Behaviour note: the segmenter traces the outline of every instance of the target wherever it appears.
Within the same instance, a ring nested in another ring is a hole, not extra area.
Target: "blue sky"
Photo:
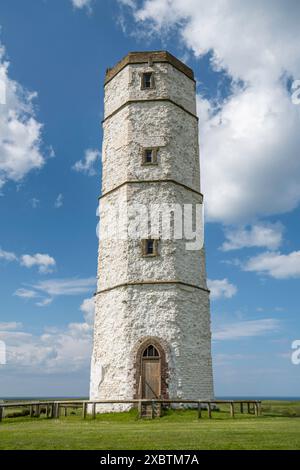
[[[267,0],[244,5],[234,0],[227,2],[199,0],[152,0],[135,2],[130,0],[2,0],[0,6],[0,80],[6,84],[5,104],[0,94],[0,337],[7,347],[7,364],[0,366],[0,396],[62,395],[84,395],[88,394],[93,309],[91,299],[95,286],[97,253],[96,218],[97,201],[101,188],[101,122],[103,110],[103,80],[106,68],[113,65],[130,51],[166,49],[193,67],[198,81],[197,91],[203,192],[206,200],[206,246],[208,275],[212,292],[213,355],[216,395],[300,395],[300,367],[291,363],[291,343],[300,337],[298,298],[300,270],[299,224],[300,182],[300,106],[293,102],[289,85],[300,77],[299,42],[300,9],[297,1],[274,0],[271,11]]]

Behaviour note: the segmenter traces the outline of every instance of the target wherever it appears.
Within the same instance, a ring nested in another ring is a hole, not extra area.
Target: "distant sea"
[[[23,397],[25,396],[21,397],[0,397],[0,400],[21,401],[25,401],[23,400],[30,401],[35,401],[42,400],[40,401],[49,400],[59,401],[62,400],[88,400],[88,397],[84,397],[64,396],[55,397],[51,396],[29,396]]]
[[[277,401],[300,401],[300,396],[254,396],[248,395],[250,396],[217,396],[215,400],[251,400],[268,401],[272,400]],[[74,397],[70,396],[66,397],[66,396],[62,397],[36,396],[30,396],[32,397],[26,396],[28,397],[0,397],[0,400],[20,401],[49,400],[88,400],[88,397]]]

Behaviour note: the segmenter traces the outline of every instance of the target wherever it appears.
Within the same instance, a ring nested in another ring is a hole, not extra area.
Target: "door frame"
[[[160,366],[160,395],[162,399],[169,399],[168,388],[168,365],[167,365],[165,349],[162,345],[163,341],[156,337],[147,337],[141,339],[137,345],[134,352],[135,360],[135,391],[134,398],[136,399],[140,398],[140,392],[141,382],[143,370],[143,354],[145,350],[148,346],[153,345],[157,350],[159,354]],[[155,360],[156,358],[152,358]]]

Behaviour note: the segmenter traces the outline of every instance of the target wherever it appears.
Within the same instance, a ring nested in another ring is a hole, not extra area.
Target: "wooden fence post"
[[[40,416],[40,405],[36,405],[36,417],[39,418]]]
[[[96,403],[93,403],[92,406],[92,418],[95,419],[96,419]]]
[[[30,405],[30,418],[33,418],[34,414],[34,410],[33,405]]]
[[[86,419],[87,409],[87,404],[85,403],[83,403],[82,413],[83,417],[83,419]]]
[[[210,419],[212,419],[211,404],[212,403],[207,403],[208,417]]]
[[[234,404],[232,401],[230,404],[230,413],[232,418],[234,418],[235,415]]]
[[[256,401],[254,404],[255,416],[258,417],[258,405]]]
[[[240,404],[240,411],[242,415],[244,413],[244,409],[242,401]]]
[[[201,419],[202,415],[202,409],[201,402],[198,402],[198,419]]]
[[[59,403],[55,403],[54,406],[54,417],[55,419],[59,419],[60,411],[59,407]]]
[[[0,422],[1,422],[4,416],[4,407],[0,406]]]
[[[247,410],[248,414],[251,414],[250,405],[249,401],[248,403],[247,401]]]

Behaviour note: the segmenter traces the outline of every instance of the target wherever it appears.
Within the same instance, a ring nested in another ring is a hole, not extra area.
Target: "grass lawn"
[[[207,419],[204,412],[201,420],[197,420],[197,412],[193,410],[179,411],[168,411],[164,417],[153,420],[138,420],[135,411],[125,413],[98,415],[96,420],[89,419],[84,420],[78,415],[73,415],[55,420],[43,418],[6,418],[0,425],[0,450],[20,449],[113,450],[122,450],[143,449],[147,450],[190,449],[300,449],[300,403],[284,402],[265,402],[263,408],[264,416],[257,418],[253,416],[236,414],[234,419],[229,418],[228,410],[223,408],[218,412],[214,412],[212,420]]]

